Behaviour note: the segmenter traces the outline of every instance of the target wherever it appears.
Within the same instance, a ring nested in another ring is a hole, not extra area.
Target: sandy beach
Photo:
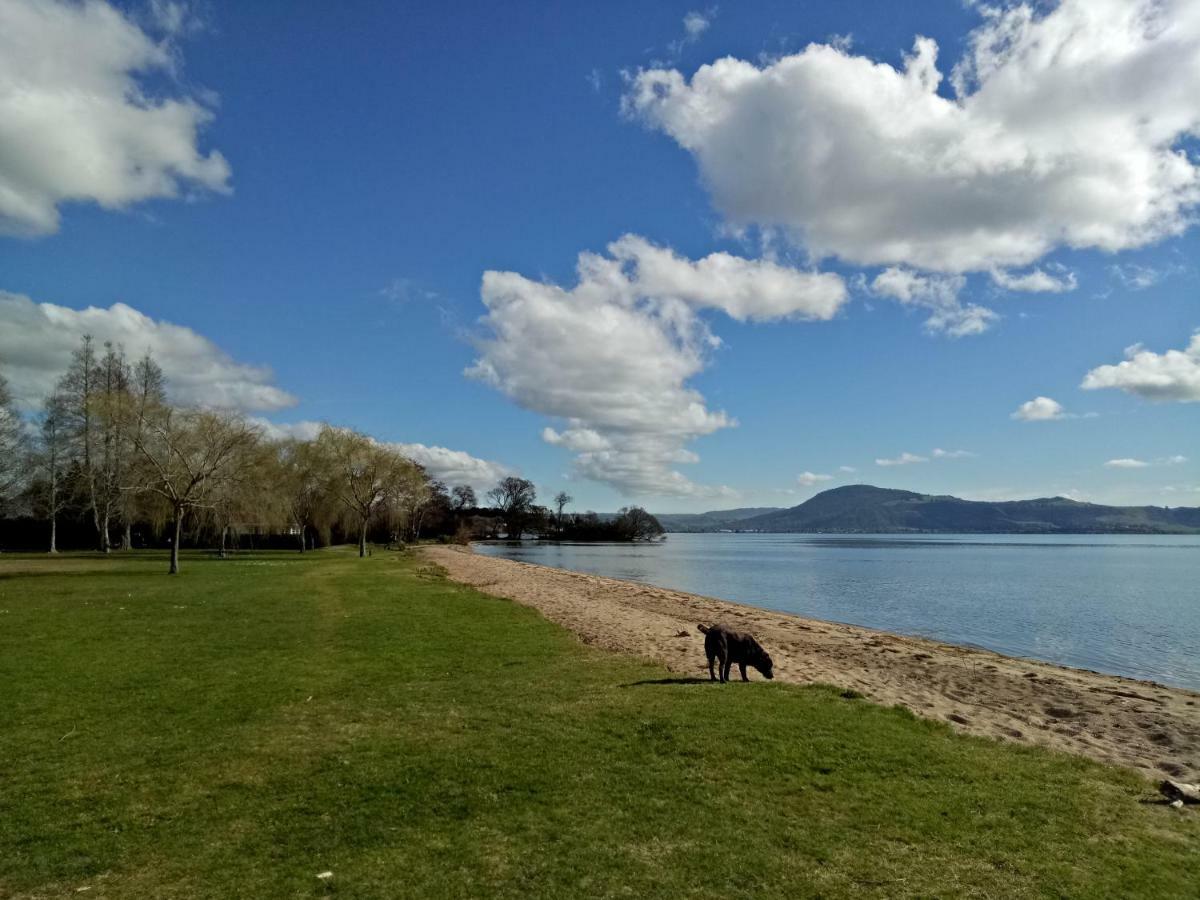
[[[709,677],[697,623],[721,622],[755,635],[774,657],[776,680],[798,683],[822,682],[857,691],[877,703],[902,705],[923,717],[944,721],[964,733],[1047,747],[1137,769],[1152,779],[1166,777],[1189,782],[1200,780],[1200,693],[863,628],[805,618],[661,588],[480,555],[463,548],[436,546],[423,549],[429,560],[445,568],[453,580],[536,609],[592,645],[649,658],[684,676]]]

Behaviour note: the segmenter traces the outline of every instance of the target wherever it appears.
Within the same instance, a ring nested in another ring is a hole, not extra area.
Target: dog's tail
[[[698,629],[701,633],[708,634],[711,628],[702,624],[698,624]]]

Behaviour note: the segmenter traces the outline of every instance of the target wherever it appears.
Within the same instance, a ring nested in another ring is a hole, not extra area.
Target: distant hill
[[[726,510],[712,511],[696,514],[655,514],[662,525],[670,532],[710,532],[737,529],[743,520],[781,511],[780,507],[751,507]]]
[[[763,532],[838,533],[1096,533],[1169,534],[1200,533],[1200,508],[1114,507],[1080,502],[1061,497],[1023,501],[983,502],[854,484],[822,492],[796,507],[747,516],[730,516],[737,511],[703,513],[683,528],[675,528],[668,520],[686,517],[659,516],[668,531],[717,531],[726,529]],[[701,527],[711,521],[715,527]]]

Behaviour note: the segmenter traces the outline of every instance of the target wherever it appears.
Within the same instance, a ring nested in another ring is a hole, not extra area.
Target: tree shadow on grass
[[[680,677],[676,678],[669,678],[646,680],[622,684],[623,688],[630,687],[660,685],[685,685],[706,684],[710,683],[710,679],[695,677]]]

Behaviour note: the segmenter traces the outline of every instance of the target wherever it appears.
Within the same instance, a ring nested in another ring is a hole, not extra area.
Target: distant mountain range
[[[985,502],[854,484],[825,491],[789,509],[741,509],[689,515],[657,515],[667,531],[688,532],[739,531],[797,533],[1090,533],[1185,534],[1200,533],[1200,508],[1116,507],[1080,502],[1061,497],[1023,501]]]
[[[744,520],[782,511],[781,507],[752,507],[692,514],[656,514],[656,517],[668,532],[712,532],[726,530],[736,530]]]

